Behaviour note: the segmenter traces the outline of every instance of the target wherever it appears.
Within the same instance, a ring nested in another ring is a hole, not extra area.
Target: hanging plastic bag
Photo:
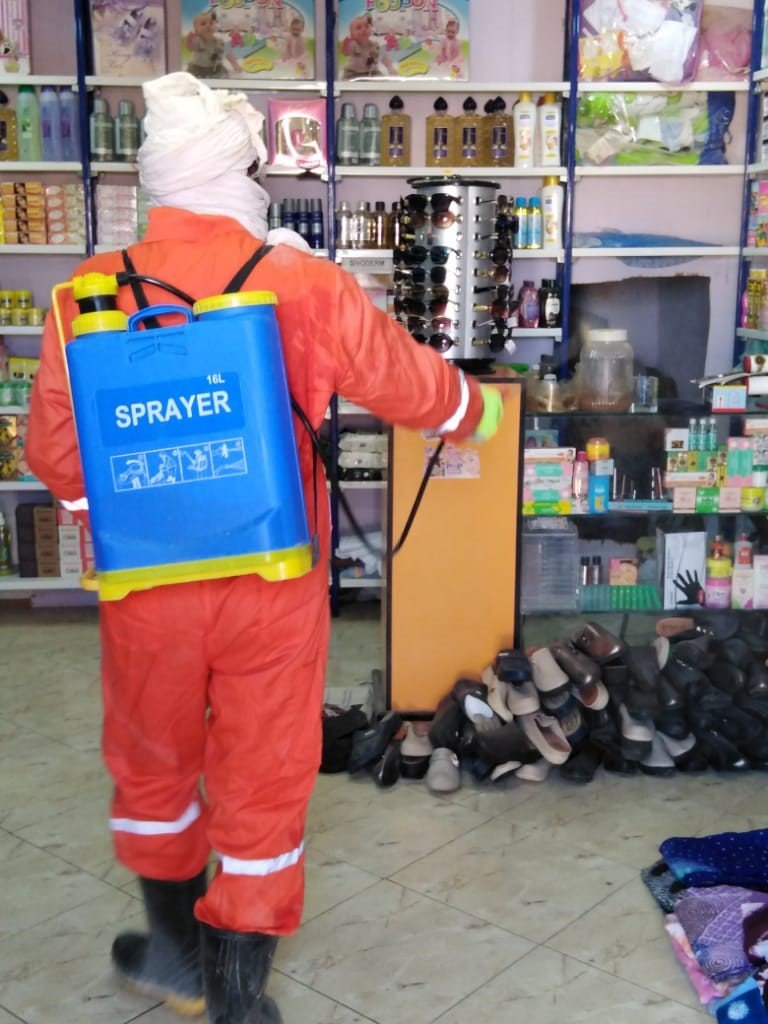
[[[582,14],[579,47],[580,78],[586,81],[658,81],[670,84],[682,84],[692,80],[696,70],[703,0],[592,0],[585,5]]]
[[[751,2],[748,7],[727,7],[705,3],[701,24],[701,36],[699,54],[699,64],[696,76],[697,80],[744,79],[749,71],[751,54],[752,18]]]

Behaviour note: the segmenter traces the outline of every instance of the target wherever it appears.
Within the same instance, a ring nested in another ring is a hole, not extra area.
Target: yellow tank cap
[[[270,291],[250,291],[236,293],[217,295],[202,299],[195,303],[193,307],[194,316],[216,311],[252,305],[278,305],[278,300],[276,294]]]
[[[81,314],[72,320],[72,331],[75,337],[83,335],[101,332],[118,332],[127,330],[128,318],[125,313],[115,310],[102,310]]]
[[[116,276],[103,274],[96,272],[74,277],[72,282],[73,294],[76,301],[89,298],[107,295],[118,295],[118,286]]]

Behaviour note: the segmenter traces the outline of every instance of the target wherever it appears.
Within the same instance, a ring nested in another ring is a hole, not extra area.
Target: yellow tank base
[[[312,546],[307,544],[295,548],[197,561],[110,571],[98,573],[98,591],[100,601],[113,601],[120,600],[132,592],[145,590],[160,586],[253,574],[258,575],[269,582],[280,582],[298,578],[310,572],[313,567]]]

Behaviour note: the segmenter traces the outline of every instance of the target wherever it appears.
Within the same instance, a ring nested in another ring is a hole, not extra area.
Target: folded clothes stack
[[[661,860],[640,874],[665,916],[665,925],[676,955],[701,1001],[721,1021],[746,1021],[750,1024],[766,1024],[768,1019],[768,861],[768,829],[740,833],[723,833],[700,837],[671,837],[660,845]]]

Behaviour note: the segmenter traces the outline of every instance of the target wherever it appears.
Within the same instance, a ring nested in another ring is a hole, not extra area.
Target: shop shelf
[[[513,261],[537,259],[554,260],[558,262],[562,262],[564,258],[564,249],[542,249],[538,250],[530,249],[513,249]]]
[[[768,258],[768,246],[762,247],[746,247],[741,251],[744,258],[749,260],[757,258]]]
[[[136,162],[102,161],[95,161],[90,164],[91,175],[94,176],[104,173],[115,173],[132,174],[137,172],[138,166]]]
[[[86,247],[84,242],[80,245],[36,245],[28,244],[0,245],[0,255],[14,254],[17,255],[40,255],[44,254],[59,255],[84,255]]]
[[[566,95],[570,94],[570,83],[566,81],[510,82],[473,82],[448,80],[420,79],[403,80],[380,77],[357,81],[337,81],[334,88],[337,94],[352,92],[364,92],[407,93],[426,92],[438,94],[445,93],[482,94],[489,93],[505,95],[523,92],[541,93],[552,92]]]
[[[755,340],[768,341],[768,330],[764,330],[744,328],[738,328],[736,332],[738,337],[747,340]]]
[[[574,247],[572,253],[573,259],[584,258],[604,258],[602,259],[633,257],[685,257],[692,258],[715,257],[731,257],[740,255],[740,250],[738,246],[701,245],[702,246],[664,246],[642,247]]]
[[[42,335],[44,326],[40,326],[6,326],[0,327],[0,336]]]
[[[579,81],[578,86],[579,93],[600,92],[620,93],[624,92],[641,93],[712,92],[749,92],[749,83],[745,80],[730,81],[726,80],[716,81],[708,81],[694,82],[681,85],[668,85],[656,82],[589,82]]]
[[[202,79],[209,87],[245,91],[272,92],[307,92],[322,93],[325,89],[325,83],[316,80],[298,81],[291,80],[241,79],[226,78],[228,79]],[[86,86],[95,88],[106,87],[130,87],[139,88],[149,78],[138,76],[125,77],[113,76],[86,76]]]
[[[546,177],[557,177],[563,180],[567,179],[567,169],[561,166],[521,168],[511,167],[436,167],[420,166],[402,167],[358,165],[336,165],[336,180],[346,177],[382,177],[401,178],[424,177],[449,177],[455,175],[470,175],[474,178],[493,179],[538,179]]]
[[[756,162],[748,165],[747,169],[749,176],[756,176],[768,172],[768,162]]]
[[[39,481],[4,481],[0,483],[0,491],[16,492],[25,491],[47,491],[46,485]]]
[[[518,328],[512,330],[512,339],[539,338],[552,338],[556,341],[562,341],[562,330],[559,328]]]
[[[754,73],[753,80],[757,83],[761,83],[761,88],[763,87],[762,83],[766,82],[768,79],[768,68],[764,68]]]
[[[0,406],[0,417],[14,415],[21,415],[28,414],[30,408],[16,405],[11,405],[7,406]]]
[[[339,481],[342,490],[384,490],[387,486],[387,482],[383,480],[375,481],[352,481],[343,480]]]
[[[587,585],[579,590],[578,607],[581,612],[613,612],[661,611],[662,601],[658,588],[652,585],[638,584],[634,586],[612,586],[605,584]]]
[[[63,172],[78,173],[82,172],[82,163],[73,161],[2,161],[0,165],[0,172],[59,173]]]
[[[47,577],[21,577],[13,575],[11,576],[0,576],[0,591],[19,591],[26,592],[46,590],[80,590],[80,583],[78,578]]]
[[[382,588],[384,584],[382,579],[378,578],[346,578],[342,577],[340,580],[340,587],[343,589],[377,589]]]
[[[611,178],[648,176],[646,177],[678,176],[743,177],[745,168],[743,164],[703,165],[649,165],[627,166],[577,166],[574,172],[576,177],[606,177]]]
[[[23,85],[38,86],[51,85],[76,87],[78,78],[74,75],[30,75],[17,73],[15,74],[4,74],[0,76],[0,88],[7,86],[18,86]]]

